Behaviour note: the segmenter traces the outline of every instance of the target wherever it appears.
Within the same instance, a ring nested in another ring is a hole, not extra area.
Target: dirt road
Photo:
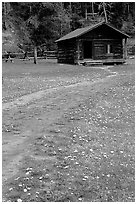
[[[117,201],[134,201],[134,69],[116,69],[112,67],[106,70],[107,74],[103,77],[96,77],[91,80],[87,78],[83,81],[56,87],[49,88],[45,90],[41,90],[22,96],[3,104],[3,145],[3,165],[2,169],[3,187],[3,201],[59,201]],[[86,184],[86,191],[83,190]]]

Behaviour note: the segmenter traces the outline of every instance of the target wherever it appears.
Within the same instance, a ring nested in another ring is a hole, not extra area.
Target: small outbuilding
[[[57,43],[58,47],[58,53],[57,57],[58,63],[77,64],[101,64],[124,63],[127,56],[127,41],[128,35],[115,28],[111,25],[103,21],[99,23],[92,26],[90,26],[78,29],[75,30],[55,41]]]

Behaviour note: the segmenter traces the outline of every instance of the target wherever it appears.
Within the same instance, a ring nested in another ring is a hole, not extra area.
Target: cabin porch
[[[78,60],[77,63],[78,65],[89,66],[105,65],[122,64],[125,63],[125,59],[121,58],[122,59],[108,59],[96,60],[90,59]]]

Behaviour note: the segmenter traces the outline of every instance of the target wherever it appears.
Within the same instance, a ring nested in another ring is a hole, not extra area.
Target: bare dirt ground
[[[3,182],[3,201],[9,201],[14,202],[18,201],[29,202],[91,202],[95,201],[102,202],[130,202],[135,200],[135,160],[134,156],[135,134],[134,130],[135,122],[134,114],[135,98],[135,78],[134,61],[130,60],[127,65],[95,67],[86,67],[80,66],[62,65],[51,62],[46,63],[42,61],[36,66],[29,62],[23,62],[17,61],[13,64],[7,63],[3,63],[3,73],[4,81],[2,89],[3,99],[3,104],[2,108],[3,112],[2,120],[3,132],[2,138],[3,154],[2,174]]]

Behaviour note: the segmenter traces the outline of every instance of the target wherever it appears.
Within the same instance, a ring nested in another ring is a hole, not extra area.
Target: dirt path
[[[47,96],[48,96],[48,94],[54,93],[61,90],[64,91],[64,89],[68,89],[72,88],[71,89],[83,86],[83,87],[86,86],[92,86],[92,85],[100,82],[104,82],[105,79],[103,78],[104,79],[99,79],[94,81],[94,82],[89,81],[85,81],[80,83],[77,83],[69,85],[59,87],[55,88],[51,88],[47,90],[44,90],[40,91],[30,94],[26,95],[16,99],[16,100],[12,102],[4,103],[2,107],[2,110],[14,108],[16,108],[16,107],[25,105],[35,100],[38,100]],[[109,70],[109,66],[103,68],[99,68],[102,69],[107,70],[110,75],[109,74],[106,78],[107,80],[107,77],[113,77],[117,75],[117,72],[112,72],[114,71]]]

